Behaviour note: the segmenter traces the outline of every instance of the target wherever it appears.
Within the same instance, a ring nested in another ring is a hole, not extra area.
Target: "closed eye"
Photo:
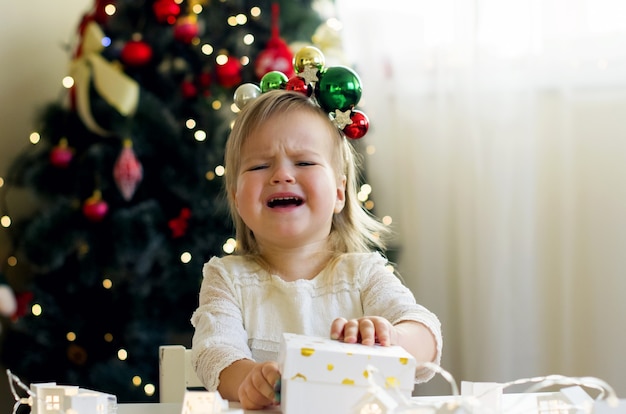
[[[307,162],[301,161],[303,162],[297,162],[296,165],[299,166],[309,166],[316,165],[316,163],[312,162]]]
[[[260,170],[268,168],[268,166],[266,165],[257,165],[252,167],[251,167],[247,170],[249,171],[253,171]]]

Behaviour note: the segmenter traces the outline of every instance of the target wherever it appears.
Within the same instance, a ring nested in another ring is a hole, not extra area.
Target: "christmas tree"
[[[4,188],[28,188],[37,198],[37,212],[7,226],[13,246],[9,262],[27,264],[29,272],[16,288],[19,306],[2,344],[2,362],[26,383],[54,381],[115,394],[122,401],[158,401],[158,345],[170,343],[189,345],[192,331],[189,319],[197,304],[202,265],[212,256],[232,252],[232,230],[222,189],[223,147],[236,111],[232,94],[241,83],[256,82],[269,71],[292,73],[293,43],[308,44],[324,25],[321,11],[309,0],[213,0],[98,0],[77,25],[76,38],[68,53],[70,68],[61,99],[48,105],[37,117],[37,130],[30,138],[34,145],[18,156],[9,169]],[[0,216],[10,217],[3,195]]]

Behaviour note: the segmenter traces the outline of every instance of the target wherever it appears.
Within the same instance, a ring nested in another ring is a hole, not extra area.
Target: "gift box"
[[[414,387],[415,372],[417,364],[413,356],[400,346],[390,346],[351,344],[325,338],[285,333],[282,339],[279,357],[279,365],[281,373],[281,410],[285,414],[332,413],[350,414],[356,412],[359,402],[364,400],[373,389],[384,390],[391,396],[410,398]]]

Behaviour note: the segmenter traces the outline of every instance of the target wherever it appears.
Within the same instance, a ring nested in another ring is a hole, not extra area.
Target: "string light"
[[[214,52],[214,48],[210,45],[208,44],[204,44],[201,48],[202,53],[208,56],[212,54]]]
[[[221,165],[219,165],[215,167],[215,171],[214,169],[216,175],[221,177],[222,176],[225,174],[225,167]]]
[[[243,43],[246,45],[251,45],[254,43],[255,39],[254,35],[252,34],[245,34],[243,38]]]
[[[72,76],[65,76],[62,80],[62,86],[67,89],[69,89],[73,87],[75,82]]]
[[[255,6],[256,7],[252,7],[250,11],[250,15],[255,18],[256,18],[260,17],[261,13],[261,9],[259,7]]]
[[[41,138],[39,133],[37,132],[32,132],[29,137],[29,139],[32,144],[36,144],[39,143]]]
[[[180,257],[181,262],[185,264],[189,263],[191,261],[192,257],[191,253],[187,252],[183,252]]]
[[[117,353],[117,356],[119,360],[124,361],[128,358],[128,355],[126,350],[122,348],[123,349],[119,349]]]
[[[146,384],[144,387],[144,391],[147,396],[151,396],[155,394],[156,388],[154,384]]]
[[[196,124],[196,121],[193,119],[189,119],[185,122],[185,126],[189,129],[191,129],[195,128]]]
[[[111,16],[115,14],[116,13],[116,9],[115,5],[110,3],[111,4],[107,4],[104,8],[104,12],[109,16]]]
[[[224,243],[223,248],[222,246],[224,252],[228,254],[232,254],[234,251],[236,247],[236,241],[234,238],[230,238]]]
[[[215,60],[218,65],[222,65],[226,64],[228,60],[228,56],[226,54],[222,53],[220,53],[216,58]]]
[[[198,130],[194,132],[194,137],[196,140],[197,141],[201,142],[206,140],[207,136],[206,132],[202,130]]]

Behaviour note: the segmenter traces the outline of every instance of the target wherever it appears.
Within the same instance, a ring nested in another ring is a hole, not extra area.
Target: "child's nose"
[[[293,169],[288,166],[282,165],[276,167],[273,174],[271,179],[272,183],[279,183],[284,182],[291,183],[295,182],[295,178],[293,173]]]

